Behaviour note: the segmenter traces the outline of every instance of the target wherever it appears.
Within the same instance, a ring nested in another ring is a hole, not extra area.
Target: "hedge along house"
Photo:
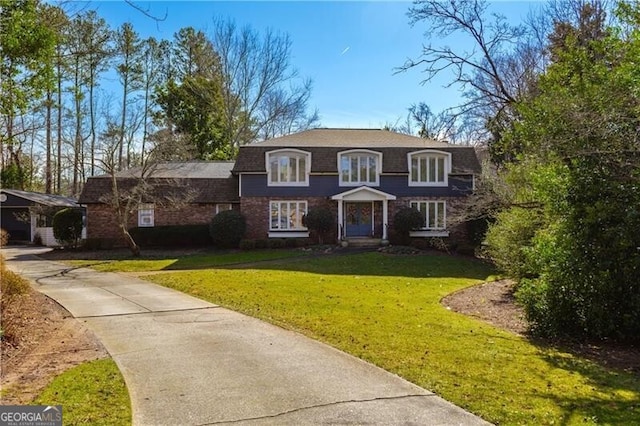
[[[325,208],[334,213],[337,224],[334,237],[341,240],[370,240],[374,242],[389,238],[394,212],[403,207],[414,207],[422,213],[424,226],[412,233],[412,237],[450,237],[450,230],[447,225],[447,217],[455,207],[457,201],[471,193],[474,187],[474,176],[480,172],[480,166],[473,147],[463,147],[378,129],[315,129],[240,147],[233,172],[238,178],[241,211],[247,220],[247,239],[309,237],[309,232],[302,220],[309,208]]]
[[[66,208],[75,208],[80,209],[81,207],[74,199],[58,195],[48,194],[10,189],[0,189],[0,208],[1,214],[0,227],[9,233],[9,241],[14,243],[23,242],[38,242],[48,246],[59,246],[53,235],[52,220],[54,213]]]
[[[116,173],[115,177],[121,197],[126,197],[134,190],[139,193],[141,203],[136,203],[136,210],[128,218],[127,228],[206,224],[220,211],[239,208],[238,187],[237,178],[231,172],[234,162],[169,162],[155,165],[144,179],[140,179],[141,169],[135,168]],[[106,246],[118,246],[125,244],[114,213],[113,207],[110,203],[113,198],[111,175],[102,175],[88,178],[78,202],[87,208],[87,239],[101,242]]]

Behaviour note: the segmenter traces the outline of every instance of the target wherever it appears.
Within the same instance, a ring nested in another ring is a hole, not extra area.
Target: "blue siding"
[[[348,190],[355,187],[339,187],[338,182],[338,176],[320,176],[310,175],[310,186],[298,187],[294,186],[290,187],[282,186],[271,187],[267,186],[267,175],[243,174],[241,180],[241,197],[260,197],[264,196],[273,197],[329,197]],[[408,176],[386,176],[382,175],[380,181],[380,186],[374,188],[399,197],[414,196],[454,197],[467,195],[472,190],[472,182],[470,178],[466,179],[456,176],[449,176],[449,187],[408,187]]]

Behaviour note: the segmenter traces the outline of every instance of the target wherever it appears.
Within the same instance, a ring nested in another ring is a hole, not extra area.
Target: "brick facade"
[[[154,226],[180,225],[201,224],[208,224],[216,213],[216,204],[192,204],[182,208],[163,207],[156,205],[154,209]],[[103,239],[112,241],[117,245],[123,245],[124,241],[121,236],[115,216],[112,209],[108,206],[104,204],[89,204],[87,207],[87,239]],[[138,220],[137,211],[129,217],[127,226],[130,228],[138,226]],[[233,208],[239,208],[235,204]]]

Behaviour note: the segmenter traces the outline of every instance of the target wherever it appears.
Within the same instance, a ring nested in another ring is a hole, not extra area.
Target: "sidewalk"
[[[43,248],[10,248],[2,249],[9,268],[30,279],[36,288],[58,302],[96,333],[120,368],[131,395],[134,425],[178,425],[249,424],[253,425],[362,424],[479,425],[487,423],[425,390],[370,364],[303,336],[172,290],[121,274],[97,272],[86,268],[72,269],[65,265],[35,257]]]

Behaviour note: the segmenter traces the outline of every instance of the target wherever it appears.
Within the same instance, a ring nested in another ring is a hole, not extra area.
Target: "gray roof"
[[[317,128],[252,144],[250,146],[291,147],[324,147],[377,148],[397,146],[417,148],[439,148],[453,146],[445,142],[432,140],[380,129],[351,129],[329,128]]]
[[[6,193],[41,205],[56,207],[79,207],[75,199],[59,195],[25,191],[12,189],[0,189],[0,192]]]
[[[280,148],[294,148],[310,152],[312,156],[311,165],[311,173],[338,173],[338,152],[356,148],[368,149],[382,154],[383,158],[382,173],[409,173],[407,155],[411,152],[429,149],[452,153],[452,174],[474,174],[479,173],[481,168],[473,147],[454,145],[383,130],[341,129],[315,129],[240,147],[233,173],[266,173],[265,154],[269,151]]]
[[[237,177],[231,175],[234,162],[172,162],[157,164],[147,181],[152,186],[152,197],[158,197],[179,192],[187,188],[195,190],[196,196],[192,203],[234,203],[239,202]],[[93,204],[102,202],[102,198],[111,191],[111,180],[109,175],[102,175],[89,178],[85,184],[78,202],[82,204]],[[136,168],[116,173],[120,190],[126,191],[134,187],[139,181],[140,169]]]
[[[217,179],[229,177],[234,166],[234,162],[228,161],[190,161],[186,162],[170,162],[154,164],[149,170],[145,171],[146,175],[153,178],[182,178],[186,179],[199,178],[215,178]],[[118,178],[130,177],[140,178],[141,168],[137,167],[115,173]]]

